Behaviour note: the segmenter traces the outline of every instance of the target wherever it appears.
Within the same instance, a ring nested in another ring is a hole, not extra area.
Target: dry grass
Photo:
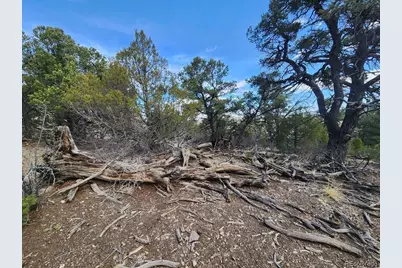
[[[28,172],[31,166],[31,164],[33,164],[35,160],[35,148],[36,144],[32,144],[27,142],[23,142],[22,147],[22,175],[25,176]],[[43,164],[44,162],[41,156],[42,156],[45,151],[45,147],[44,146],[40,146],[37,150],[38,160],[38,164]]]
[[[328,197],[332,199],[337,202],[341,201],[344,197],[342,192],[341,191],[338,187],[335,187],[333,186],[328,185],[324,187],[324,194]]]

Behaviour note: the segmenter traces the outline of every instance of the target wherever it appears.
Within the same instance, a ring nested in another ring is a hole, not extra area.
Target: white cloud
[[[308,21],[304,18],[299,18],[297,19],[293,22],[298,22],[302,25],[306,23]]]
[[[172,73],[179,74],[177,73],[181,72],[184,66],[182,65],[169,64],[168,68],[168,72],[169,71]]]
[[[316,30],[321,28],[324,24],[321,20],[319,23],[314,25],[313,28],[314,29]]]
[[[177,55],[173,55],[170,59],[173,63],[186,64],[190,62],[191,61],[191,57],[187,56],[189,55],[183,54],[175,54]]]
[[[292,59],[296,61],[300,56],[301,58],[302,53],[303,52],[299,51],[295,54],[297,55],[294,55]]]
[[[301,85],[297,85],[295,88],[295,93],[304,93],[312,90],[311,89],[309,86],[308,86],[304,84],[299,84]]]
[[[206,48],[205,52],[208,53],[215,51],[218,47],[216,44],[215,46],[210,48]]]
[[[176,54],[168,58],[168,70],[174,73],[178,73],[182,70],[184,66],[190,63],[192,59],[191,57],[185,54]]]
[[[204,114],[199,113],[196,117],[196,119],[195,117],[196,121],[201,122],[202,120],[207,118],[208,117]]]
[[[106,48],[98,43],[90,41],[88,43],[80,44],[83,46],[88,47],[92,47],[96,49],[97,51],[103,55],[108,58],[110,57],[114,57],[116,55],[117,51],[117,50]]]
[[[110,30],[126,34],[133,34],[134,32],[134,28],[129,26],[114,22],[115,21],[108,20],[103,18],[99,18],[93,17],[91,18],[86,18],[85,21],[91,26],[97,27],[97,28]]]
[[[247,82],[246,80],[242,80],[236,83],[236,87],[239,89],[244,87],[249,84]]]
[[[129,35],[134,35],[134,33],[135,29],[142,30],[148,34],[150,34],[149,33],[153,27],[153,25],[149,22],[143,20],[137,19],[134,24],[124,24],[108,19],[96,17],[86,17],[84,19],[87,24],[91,26],[99,28],[113,31]]]

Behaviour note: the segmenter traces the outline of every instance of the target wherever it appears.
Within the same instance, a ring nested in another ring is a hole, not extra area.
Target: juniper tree
[[[379,0],[358,1],[354,0],[271,0],[269,6],[268,12],[263,15],[259,24],[255,28],[250,27],[248,34],[249,40],[256,44],[257,49],[263,53],[264,57],[261,61],[262,66],[280,73],[280,78],[270,82],[280,84],[283,90],[288,91],[293,89],[298,85],[304,86],[312,91],[317,101],[319,114],[323,118],[328,132],[327,157],[332,160],[343,162],[346,156],[348,143],[361,115],[379,103],[379,85],[380,77],[379,73],[373,75],[372,71],[379,68],[380,58],[380,21]],[[326,102],[325,88],[331,92],[330,101]],[[343,119],[340,118],[342,106],[346,109]],[[268,78],[265,74],[260,74],[261,79]]]
[[[199,104],[198,112],[206,116],[206,118],[210,132],[210,140],[214,145],[218,142],[222,135],[222,131],[225,115],[229,112],[234,111],[235,107],[229,98],[224,98],[225,95],[228,95],[236,89],[236,82],[228,82],[224,80],[228,73],[228,68],[223,62],[212,59],[208,60],[208,61],[197,56],[189,65],[184,67],[184,69],[179,75],[183,88],[188,91],[190,99],[197,100]]]

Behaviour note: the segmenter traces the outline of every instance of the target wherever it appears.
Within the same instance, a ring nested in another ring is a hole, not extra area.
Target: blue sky
[[[135,28],[144,30],[146,34],[152,38],[160,54],[168,60],[171,70],[177,71],[184,65],[190,62],[193,57],[198,56],[219,59],[229,66],[229,79],[238,81],[243,86],[244,80],[260,72],[258,61],[260,55],[255,46],[247,40],[246,33],[249,26],[255,26],[260,20],[262,14],[267,11],[269,1],[265,0],[242,1],[216,0],[191,1],[187,0],[109,1],[78,0],[36,1],[23,0],[23,30],[29,33],[35,26],[42,25],[60,27],[80,44],[97,48],[100,52],[107,56],[113,56],[116,51],[128,46],[133,37]]]

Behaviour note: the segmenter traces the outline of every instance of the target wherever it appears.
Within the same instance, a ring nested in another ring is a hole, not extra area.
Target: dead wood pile
[[[266,212],[272,209],[279,211],[291,219],[295,219],[303,226],[310,230],[322,232],[323,234],[302,233],[284,229],[265,219],[258,218],[269,227],[285,235],[298,239],[319,243],[323,243],[358,256],[362,256],[363,252],[379,254],[379,244],[367,232],[356,225],[344,215],[337,211],[332,212],[340,221],[335,222],[323,217],[317,216],[297,207],[307,218],[296,216],[284,208],[287,206],[295,208],[295,205],[281,204],[269,197],[248,190],[238,189],[246,186],[264,188],[279,177],[295,180],[310,181],[325,183],[332,179],[341,178],[346,182],[345,187],[361,192],[379,193],[379,186],[361,183],[355,179],[352,173],[347,169],[339,170],[332,169],[328,166],[323,166],[319,169],[311,169],[310,163],[302,163],[294,161],[294,156],[288,156],[278,159],[278,155],[270,152],[234,151],[227,153],[213,152],[211,143],[201,144],[193,148],[185,147],[177,147],[164,154],[155,155],[150,163],[127,167],[120,162],[118,158],[108,162],[100,160],[89,154],[78,149],[67,126],[62,126],[57,128],[55,148],[44,156],[45,163],[53,169],[54,174],[57,179],[70,179],[78,181],[70,186],[59,189],[55,194],[59,194],[67,192],[74,195],[79,187],[95,179],[110,182],[133,182],[150,183],[162,185],[168,193],[172,192],[175,184],[186,181],[191,182],[194,187],[200,187],[220,193],[230,202],[228,195],[229,190],[251,205]],[[343,234],[349,237],[353,245],[336,240],[335,235]],[[102,192],[95,184],[90,184],[97,194],[108,197],[106,193]],[[378,209],[366,205],[363,209],[372,208],[367,212],[371,215]],[[364,213],[366,221],[370,222],[368,214]],[[226,161],[222,161],[222,157],[226,157]]]
[[[279,164],[274,162],[274,158],[269,159],[270,155],[266,152],[258,152],[248,157],[249,152],[234,151],[233,153],[221,153],[213,154],[210,143],[201,144],[193,148],[174,148],[168,153],[158,155],[152,159],[151,163],[138,165],[129,168],[119,163],[118,158],[109,162],[101,161],[88,153],[80,151],[75,144],[74,140],[67,126],[62,126],[57,129],[55,146],[54,150],[44,156],[45,161],[53,170],[54,174],[59,180],[70,179],[84,179],[72,186],[68,190],[84,184],[93,179],[114,182],[138,182],[162,184],[169,193],[172,189],[172,182],[180,180],[216,181],[227,179],[236,187],[250,186],[263,187],[272,179],[271,175],[273,174],[304,181],[327,181],[331,178],[342,176],[345,172],[315,171],[310,171],[292,162],[286,166],[287,158]],[[227,156],[228,160],[223,162],[214,161],[215,156]]]

